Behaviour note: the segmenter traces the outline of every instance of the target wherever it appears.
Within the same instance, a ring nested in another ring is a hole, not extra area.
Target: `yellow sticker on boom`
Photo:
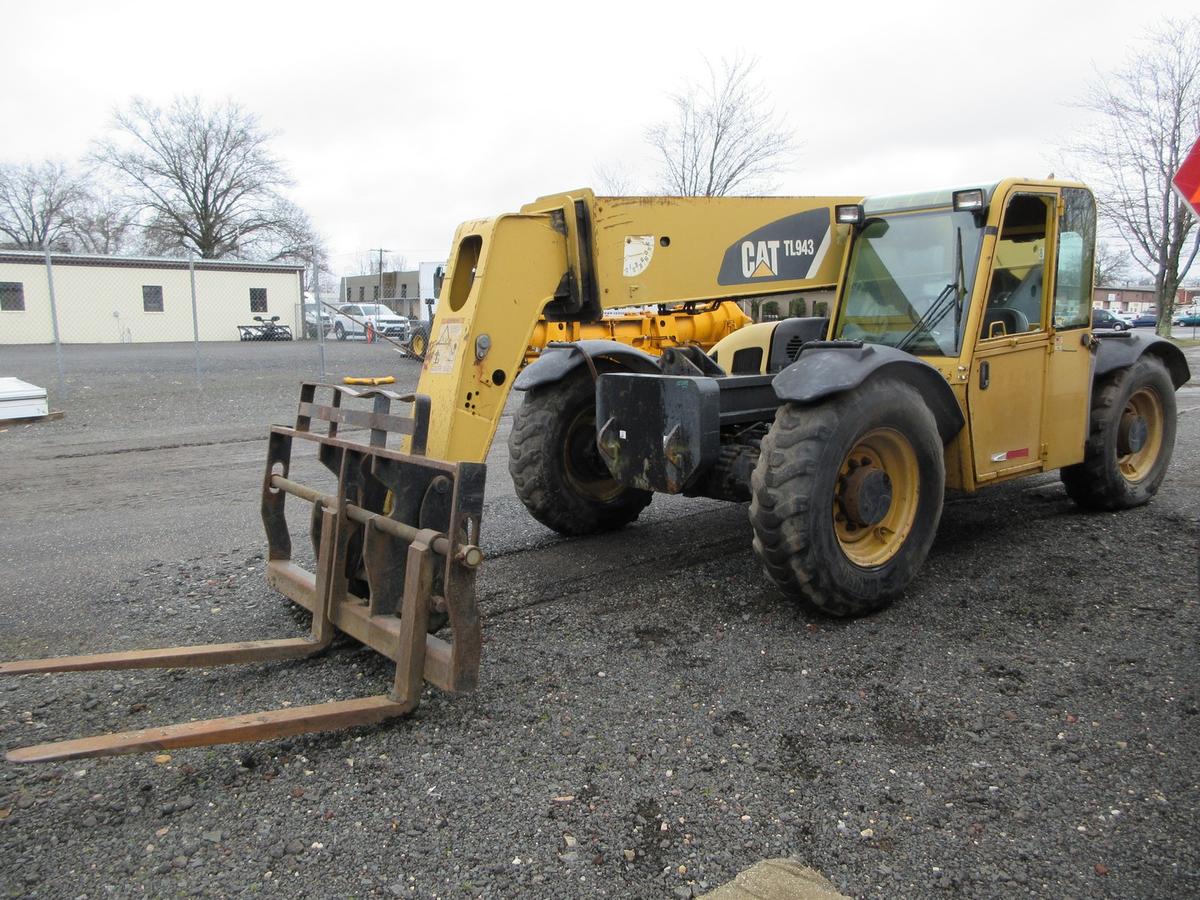
[[[463,321],[449,321],[442,325],[426,356],[425,368],[432,374],[452,374],[459,346],[461,342],[464,325]]]

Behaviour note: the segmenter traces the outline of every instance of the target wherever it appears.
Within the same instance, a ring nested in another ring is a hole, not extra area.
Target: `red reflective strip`
[[[1006,456],[1005,454],[1006,459],[1024,458],[1029,456],[1029,448],[1022,448],[1020,449],[1007,451]]]

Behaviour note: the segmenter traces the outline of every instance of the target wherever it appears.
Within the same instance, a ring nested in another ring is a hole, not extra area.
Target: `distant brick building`
[[[1116,312],[1136,314],[1154,311],[1156,304],[1154,285],[1119,285],[1098,287],[1094,289],[1093,306]],[[1180,288],[1177,294],[1176,309],[1196,304],[1200,299],[1200,288]]]

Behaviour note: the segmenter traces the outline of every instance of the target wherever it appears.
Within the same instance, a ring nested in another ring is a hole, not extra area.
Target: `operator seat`
[[[1037,265],[1030,271],[1004,302],[1004,306],[1011,308],[1021,313],[1025,320],[1025,326],[1020,330],[1025,331],[1030,330],[1030,323],[1033,323],[1033,328],[1037,328],[1041,318],[1044,274],[1044,269],[1042,265]]]
[[[1019,334],[1030,331],[1030,323],[1028,318],[1021,310],[1009,307],[991,307],[986,310],[983,322],[982,334],[985,339],[992,335],[992,324],[998,322],[1002,323],[1005,335]]]

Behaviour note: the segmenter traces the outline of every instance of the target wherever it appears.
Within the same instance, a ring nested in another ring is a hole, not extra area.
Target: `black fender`
[[[615,364],[622,369],[633,372],[658,373],[658,358],[633,347],[615,341],[600,339],[576,341],[569,346],[548,347],[539,358],[520,372],[513,385],[514,390],[524,391],[559,381],[581,367],[587,366],[585,356]]]
[[[854,342],[831,342],[805,345],[796,360],[776,375],[771,383],[780,401],[811,404],[858,387],[869,379],[881,375],[897,378],[911,385],[917,390],[935,418],[943,444],[949,443],[965,424],[964,416],[953,391],[943,375],[933,366],[906,352],[892,347]]]
[[[1101,336],[1095,335],[1098,344],[1093,375],[1094,381],[1115,370],[1133,365],[1141,356],[1148,353],[1157,356],[1165,363],[1176,390],[1190,379],[1190,370],[1185,357],[1180,348],[1171,342],[1159,336],[1126,331]]]

